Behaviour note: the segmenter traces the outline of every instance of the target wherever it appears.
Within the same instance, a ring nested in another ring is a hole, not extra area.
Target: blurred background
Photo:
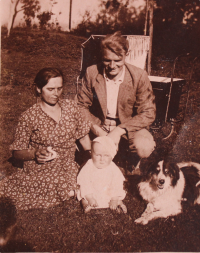
[[[1,12],[2,26],[8,29],[8,35],[15,28],[20,28],[44,30],[55,30],[64,31],[87,37],[91,34],[105,34],[113,32],[117,30],[121,30],[123,34],[138,34],[143,35],[145,27],[145,18],[147,14],[147,1],[153,9],[153,49],[154,53],[170,56],[174,54],[191,51],[195,52],[199,51],[200,31],[200,0],[1,0]],[[148,36],[148,25],[146,31]]]

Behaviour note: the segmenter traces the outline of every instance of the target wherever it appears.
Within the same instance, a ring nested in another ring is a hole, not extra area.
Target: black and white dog
[[[142,198],[148,202],[146,209],[143,213],[141,217],[135,220],[135,222],[145,225],[150,221],[154,219],[161,218],[165,218],[176,215],[182,212],[182,207],[181,202],[185,200],[185,201],[189,201],[195,204],[200,204],[200,164],[191,162],[181,163],[174,163],[168,162],[164,160],[157,159],[149,164],[143,179],[138,185],[140,196],[141,194]]]

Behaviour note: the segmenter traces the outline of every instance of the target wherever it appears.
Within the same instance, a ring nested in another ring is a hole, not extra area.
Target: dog
[[[195,204],[200,204],[200,164],[191,162],[182,163],[178,163],[178,164],[162,160],[157,159],[149,164],[147,172],[142,180],[138,185],[139,192],[143,199],[148,202],[147,206],[141,217],[135,220],[135,223],[146,225],[150,221],[159,218],[166,218],[170,216],[174,216],[182,212],[182,201],[189,201]]]

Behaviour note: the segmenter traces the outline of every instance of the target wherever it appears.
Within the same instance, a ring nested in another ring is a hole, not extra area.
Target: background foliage
[[[153,53],[157,55],[163,55],[171,57],[180,53],[187,52],[191,52],[198,55],[200,51],[199,43],[200,39],[200,13],[199,0],[154,0],[154,13],[153,22],[154,28],[153,33]],[[132,34],[136,35],[139,34],[144,35],[144,29],[146,8],[140,7],[140,12],[133,6],[130,7],[130,0],[102,0],[100,6],[100,11],[94,22],[92,20],[89,12],[86,12],[82,21],[74,31],[76,34],[80,34],[84,36],[88,36],[92,34],[104,34],[111,33],[118,30],[121,30],[123,34]]]

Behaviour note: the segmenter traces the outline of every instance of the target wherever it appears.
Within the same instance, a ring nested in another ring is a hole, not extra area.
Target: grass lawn
[[[17,216],[17,226],[13,243],[16,251],[57,252],[124,252],[171,251],[175,252],[186,251],[200,251],[200,207],[184,204],[183,213],[177,216],[166,219],[159,219],[151,222],[145,226],[135,224],[134,220],[142,214],[146,205],[138,196],[135,191],[130,190],[124,201],[128,209],[128,214],[120,214],[114,213],[109,210],[93,210],[88,214],[83,214],[80,205],[77,200],[73,199],[55,207],[44,210],[18,211]],[[5,38],[2,33],[2,63],[0,95],[1,107],[0,115],[1,119],[0,125],[1,135],[0,155],[1,159],[0,171],[4,174],[11,174],[15,169],[10,162],[11,153],[9,147],[13,140],[16,125],[20,114],[36,102],[32,85],[36,73],[43,67],[57,66],[63,70],[65,81],[63,97],[73,99],[76,92],[76,79],[80,72],[81,60],[81,44],[87,39],[65,33],[51,33],[15,31],[10,39]],[[200,163],[200,86],[199,73],[196,69],[190,89],[189,100],[184,122],[179,122],[176,127],[176,133],[169,139],[165,141],[161,140],[159,134],[155,133],[157,145],[164,149],[169,149],[176,162],[190,160]],[[152,75],[163,76],[170,76],[172,64],[167,58],[158,57],[153,59],[152,68]],[[191,69],[191,64],[184,61],[179,64],[176,74],[178,78],[186,78]],[[180,110],[183,115],[187,92],[187,87],[184,87],[180,103]],[[135,178],[129,177],[129,183],[135,184]]]

